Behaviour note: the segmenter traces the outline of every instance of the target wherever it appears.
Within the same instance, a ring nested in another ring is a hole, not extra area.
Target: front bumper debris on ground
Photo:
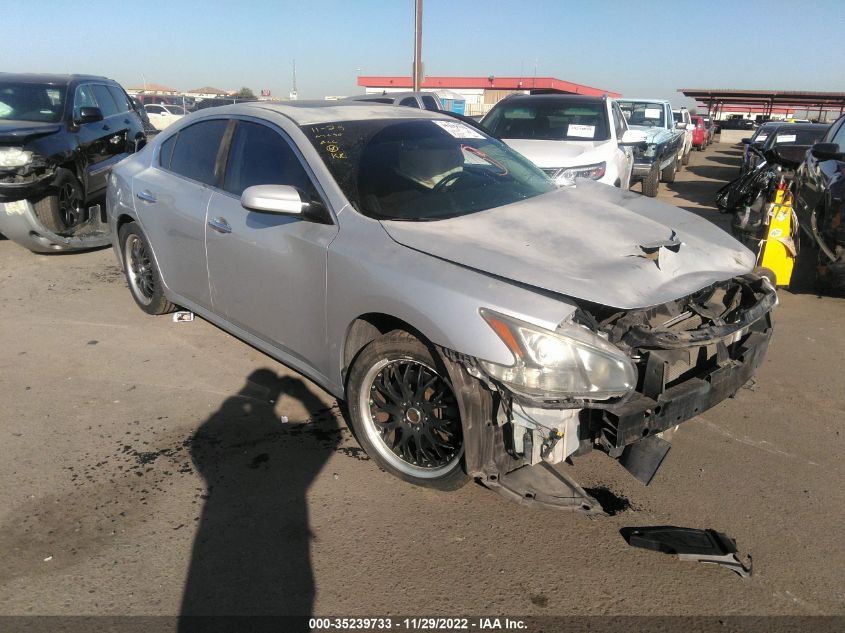
[[[46,253],[81,250],[105,246],[111,243],[108,226],[103,217],[103,210],[100,205],[90,206],[88,219],[65,232],[57,233],[48,229],[40,219],[33,204],[26,199],[12,202],[0,203],[0,233],[20,245],[34,252]]]

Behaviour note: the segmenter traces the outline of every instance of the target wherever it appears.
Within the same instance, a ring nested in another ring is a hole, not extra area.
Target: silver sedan
[[[137,305],[152,315],[183,306],[312,379],[347,404],[350,423],[361,446],[388,472],[419,485],[451,490],[474,478],[510,497],[533,503],[600,513],[600,505],[575,482],[561,464],[592,450],[601,450],[648,484],[669,449],[663,433],[737,392],[762,361],[770,338],[774,288],[754,272],[754,255],[709,222],[669,205],[587,180],[562,190],[526,159],[472,125],[448,115],[366,104],[301,103],[286,105],[251,103],[205,110],[185,117],[112,171],[106,204],[115,247]]]

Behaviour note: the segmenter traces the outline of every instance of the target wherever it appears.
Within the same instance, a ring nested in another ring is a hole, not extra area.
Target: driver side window
[[[624,117],[621,113],[617,105],[613,103],[612,108],[612,112],[617,141],[621,140],[622,137],[627,128],[627,125]]]
[[[77,87],[74,95],[73,114],[74,119],[79,118],[80,108],[85,107],[99,107],[94,96],[92,85],[88,84],[82,84]]]
[[[289,185],[297,188],[313,200],[318,197],[317,191],[297,156],[288,143],[279,133],[262,124],[240,120],[237,124],[232,140],[226,167],[223,189],[239,197],[246,188],[255,185]]]

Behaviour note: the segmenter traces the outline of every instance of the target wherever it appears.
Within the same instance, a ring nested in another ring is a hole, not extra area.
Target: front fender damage
[[[440,352],[447,369],[457,398],[463,426],[466,470],[469,475],[484,485],[511,500],[522,504],[560,510],[577,510],[589,515],[605,515],[601,504],[568,475],[545,460],[541,460],[532,465],[525,455],[519,455],[514,447],[507,403],[495,386],[484,381],[473,367],[474,360],[441,347]],[[545,446],[537,443],[537,452],[554,451],[558,441],[570,436],[558,430]]]

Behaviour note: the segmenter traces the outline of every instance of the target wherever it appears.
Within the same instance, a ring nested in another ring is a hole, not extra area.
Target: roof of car
[[[792,130],[811,130],[823,131],[829,129],[829,124],[800,123],[781,122],[781,125],[776,127],[779,129],[782,127],[784,128],[788,128]]]
[[[621,97],[616,99],[616,101],[633,102],[639,102],[654,103],[667,104],[671,103],[669,101],[664,99],[648,98],[637,98]]]
[[[439,119],[445,118],[442,113],[418,109],[402,107],[370,101],[302,101],[277,103],[257,101],[218,107],[208,110],[209,114],[221,113],[238,114],[258,114],[256,110],[272,111],[284,115],[299,125],[307,125],[373,119],[401,119],[416,118]]]
[[[81,80],[85,81],[90,80],[113,81],[103,76],[75,74],[50,74],[28,73],[0,73],[0,81],[14,81],[22,83],[42,83],[57,84],[68,83]]]
[[[519,94],[513,94],[506,98],[507,102],[520,101],[556,102],[561,101],[597,102],[605,98],[604,96],[591,96],[576,94],[567,94],[562,93],[558,94],[537,94],[533,95]]]

